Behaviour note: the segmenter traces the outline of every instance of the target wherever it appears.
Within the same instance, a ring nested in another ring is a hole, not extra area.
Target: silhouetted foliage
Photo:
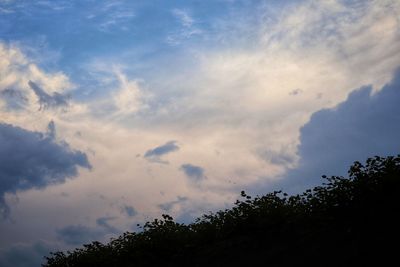
[[[171,216],[166,215],[145,224],[142,232],[134,233],[128,232],[106,244],[95,242],[66,253],[58,252],[51,254],[44,267],[113,266],[275,266],[307,265],[312,266],[383,266],[387,262],[396,258],[399,229],[399,204],[400,156],[395,157],[376,157],[368,159],[364,165],[356,161],[350,169],[348,178],[334,176],[330,177],[322,176],[327,181],[322,185],[293,196],[277,191],[253,198],[242,191],[240,195],[243,199],[236,202],[233,208],[204,215],[191,224],[186,225],[175,222]]]

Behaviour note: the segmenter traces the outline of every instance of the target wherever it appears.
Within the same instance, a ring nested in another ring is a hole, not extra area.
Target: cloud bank
[[[351,93],[345,101],[330,109],[323,109],[314,113],[311,117],[309,122],[300,129],[300,143],[297,151],[300,158],[298,167],[289,171],[283,178],[281,188],[291,190],[300,191],[307,187],[319,184],[321,175],[346,175],[349,166],[355,161],[362,161],[374,156],[398,155],[400,151],[400,69],[394,76],[393,80],[374,93],[371,86],[364,86]]]

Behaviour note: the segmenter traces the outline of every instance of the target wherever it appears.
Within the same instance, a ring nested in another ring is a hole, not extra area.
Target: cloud
[[[98,240],[103,238],[105,234],[104,231],[105,230],[93,228],[81,225],[69,225],[56,231],[58,238],[67,244],[74,245],[80,245],[94,241],[98,241]]]
[[[62,228],[56,230],[56,233],[59,240],[61,240],[67,244],[72,245],[80,245],[94,241],[102,241],[109,235],[114,235],[120,232],[120,231],[109,223],[109,222],[118,218],[116,217],[105,216],[107,217],[100,217],[96,219],[96,226],[92,227],[87,226],[79,224],[73,225],[69,225]]]
[[[5,101],[7,109],[12,110],[17,110],[21,109],[27,104],[28,100],[27,98],[22,91],[18,90],[15,90],[8,88],[1,91],[0,90],[0,94],[3,100]]]
[[[302,90],[298,88],[296,89],[292,90],[294,91],[289,92],[289,95],[295,96],[301,94],[302,92]]]
[[[148,150],[143,156],[153,162],[166,163],[168,163],[166,161],[162,161],[161,158],[163,156],[169,153],[179,150],[179,146],[177,144],[176,146],[176,141],[169,141],[163,145],[157,147],[153,149]]]
[[[50,244],[40,241],[33,244],[18,244],[11,246],[6,249],[0,249],[0,266],[5,267],[16,267],[37,266],[41,266],[42,263],[44,263],[44,256],[49,255],[50,251],[54,251],[56,249],[54,244]]]
[[[186,197],[184,197],[178,196],[177,199],[172,201],[160,204],[158,206],[160,209],[166,212],[170,212],[175,206],[185,202],[189,199]]]
[[[116,115],[131,115],[138,111],[143,105],[142,101],[144,96],[139,86],[138,82],[134,80],[132,81],[127,78],[120,70],[115,70],[114,73],[119,83],[119,88],[113,95],[116,108],[117,108]]]
[[[282,146],[278,151],[272,150],[266,150],[261,152],[260,155],[263,159],[274,164],[284,166],[290,167],[294,165],[296,162],[296,157],[290,153],[291,149],[292,148],[288,147]]]
[[[68,106],[67,97],[55,91],[52,95],[48,94],[41,88],[35,83],[31,81],[28,82],[28,83],[30,87],[34,92],[38,98],[38,101],[40,105],[40,110],[43,109],[60,107],[64,107],[64,108]]]
[[[0,210],[2,216],[6,216],[8,212],[8,207],[5,202],[4,198],[6,193],[15,193],[19,191],[37,188],[44,188],[50,185],[64,183],[67,178],[76,176],[78,173],[77,167],[79,166],[90,169],[91,167],[86,155],[79,151],[72,150],[65,142],[60,144],[55,142],[54,138],[55,134],[55,129],[54,122],[49,123],[49,133],[45,134],[28,130],[8,124],[0,123],[0,144],[1,148],[0,155]]]
[[[320,109],[333,107],[344,100],[353,89],[369,83],[377,91],[389,80],[400,60],[400,40],[398,15],[400,11],[400,5],[393,1],[358,1],[357,5],[342,1],[295,1],[276,10],[273,5],[251,6],[246,11],[238,10],[215,21],[210,39],[212,43],[199,42],[199,46],[187,44],[186,54],[179,56],[175,68],[164,68],[160,75],[153,75],[150,87],[158,87],[155,95],[160,105],[153,105],[152,114],[144,114],[143,120],[146,127],[157,130],[160,135],[173,132],[172,136],[183,143],[190,143],[191,147],[178,154],[184,162],[201,162],[209,177],[207,183],[232,190],[225,181],[230,178],[239,186],[246,186],[264,178],[269,183],[284,173],[287,168],[293,168],[298,161],[297,148],[300,141],[300,129],[309,119],[312,114]],[[246,16],[249,11],[253,12],[252,16]]]
[[[137,212],[134,207],[126,205],[123,208],[123,212],[127,214],[129,217],[133,217],[138,214],[137,213]]]
[[[92,12],[87,18],[92,21],[94,26],[100,31],[107,33],[112,33],[113,31],[120,30],[127,31],[131,25],[129,24],[135,16],[135,10],[130,5],[126,3],[113,1],[112,2],[106,1],[100,4],[95,8],[91,8]]]
[[[1,7],[0,8],[0,13],[7,14],[13,13],[14,11],[13,10]]]
[[[56,137],[56,129],[54,121],[50,121],[47,128],[48,132],[47,130],[47,136],[48,134],[49,138],[54,140]]]
[[[101,227],[108,233],[117,233],[118,231],[119,230],[109,224],[109,222],[117,218],[115,217],[101,217],[97,219],[96,220],[96,224]]]
[[[107,62],[105,63],[94,60],[93,62],[86,64],[84,68],[88,73],[88,77],[89,83],[85,84],[86,92],[84,94],[86,99],[90,94],[91,101],[88,103],[88,107],[92,116],[98,120],[103,119],[113,122],[117,121],[126,123],[126,121],[135,118],[148,108],[147,103],[151,96],[140,84],[140,80],[130,78],[125,72],[125,67],[118,64]]]
[[[29,106],[29,112],[0,113],[1,119],[15,125],[20,125],[29,130],[40,129],[52,118],[57,124],[57,136],[76,148],[87,147],[97,152],[91,161],[96,170],[92,172],[83,172],[83,179],[41,191],[33,190],[20,194],[19,215],[16,219],[31,227],[20,227],[19,236],[43,236],[46,230],[38,230],[41,226],[40,222],[31,223],[29,211],[40,211],[51,225],[68,224],[84,224],[86,218],[96,219],[105,214],[122,217],[109,223],[119,227],[131,218],[117,214],[124,203],[136,203],[134,207],[151,215],[159,211],[158,203],[165,203],[162,207],[176,214],[186,210],[194,214],[203,209],[218,209],[226,203],[233,203],[237,194],[243,187],[261,181],[269,185],[288,168],[293,168],[301,154],[295,155],[301,138],[300,129],[317,110],[336,106],[355,88],[371,83],[377,92],[388,80],[394,67],[400,63],[398,9],[396,1],[357,1],[359,9],[345,5],[350,1],[291,1],[290,8],[283,7],[279,11],[252,4],[217,9],[212,13],[194,7],[186,26],[201,26],[207,32],[193,41],[184,39],[185,31],[191,32],[178,19],[174,29],[163,27],[162,33],[152,31],[160,25],[138,10],[137,25],[147,25],[125,35],[119,42],[102,34],[103,48],[93,49],[90,42],[80,50],[68,41],[71,33],[49,38],[52,47],[66,44],[59,66],[68,71],[79,84],[75,96],[80,95],[89,88],[93,93],[79,100],[89,108],[73,116],[50,109],[38,111],[38,97],[28,84],[31,80],[52,97],[54,91],[66,96],[68,78],[59,73],[40,70],[30,58],[19,54],[15,46],[5,45],[0,56],[0,91],[9,90],[17,91],[28,100],[20,102],[22,107]],[[163,144],[169,140],[179,140],[179,144],[191,144],[177,153],[155,155],[143,158],[156,163],[168,158],[170,165],[145,164],[136,156]],[[201,188],[191,186],[181,167],[182,163],[200,163],[208,175]],[[84,66],[83,58],[92,62],[104,60],[104,67],[111,75],[100,75],[87,79],[96,69],[75,69],[76,65]],[[141,81],[154,96],[149,109],[142,112],[143,93],[137,94],[135,81]],[[178,34],[179,49],[157,47],[167,28],[168,33]],[[178,206],[157,193],[161,190],[168,196],[186,195],[192,200]],[[126,88],[111,67],[120,63],[128,83]],[[91,21],[97,27],[109,18],[100,14]],[[92,196],[100,193],[113,201],[114,207]],[[113,24],[109,24],[115,39],[120,37]],[[66,192],[72,197],[62,198],[53,191]],[[303,91],[294,97],[289,94],[297,87]],[[53,218],[60,208],[70,211]],[[16,239],[3,237],[3,244]],[[196,22],[196,15],[208,14]],[[89,39],[80,27],[83,40]],[[144,220],[141,213],[132,219]],[[151,36],[149,45],[141,41]],[[68,22],[60,25],[73,30]],[[99,110],[105,116],[99,116],[92,110]],[[83,8],[78,14],[90,15]],[[171,16],[160,20],[170,23]],[[49,71],[54,65],[42,65]],[[103,110],[101,100],[108,100]],[[122,195],[127,198],[118,202]],[[162,7],[161,13],[169,9]],[[95,225],[99,231],[104,229]]]
[[[199,28],[195,26],[196,22],[194,18],[190,15],[188,11],[183,9],[173,9],[172,12],[173,16],[176,18],[180,25],[180,28],[176,31],[173,32],[168,35],[166,40],[169,45],[178,45],[182,43],[184,41],[193,37],[193,36],[200,35],[204,32]]]
[[[188,28],[192,26],[194,22],[194,19],[189,15],[187,11],[180,9],[173,9],[172,12],[173,15],[179,20],[182,25],[183,26]]]
[[[28,57],[24,54],[20,47],[12,43],[6,44],[0,41],[0,72],[2,75],[0,82],[0,94],[5,97],[0,99],[0,109],[3,101],[8,109],[25,109],[30,112],[36,109],[38,103],[40,108],[66,107],[68,103],[65,93],[74,87],[67,77],[61,72],[48,73],[42,70]]]
[[[363,161],[375,155],[381,156],[396,155],[400,153],[400,69],[394,76],[393,80],[378,91],[374,93],[371,86],[364,86],[351,93],[345,101],[330,109],[323,109],[313,114],[309,122],[302,127],[298,152],[300,159],[298,167],[289,171],[283,178],[283,188],[302,188],[320,183],[320,175],[346,175],[349,166],[355,161]]]
[[[197,183],[205,179],[204,173],[204,169],[201,167],[190,164],[182,164],[180,168],[190,180],[196,183]]]

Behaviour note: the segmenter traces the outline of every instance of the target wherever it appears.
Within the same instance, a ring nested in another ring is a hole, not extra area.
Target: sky
[[[244,189],[250,195],[267,193],[278,188],[293,194],[322,183],[321,175],[345,175],[352,162],[363,161],[374,155],[386,156],[400,154],[400,2],[396,0],[328,0],[324,1],[294,0],[192,0],[150,1],[97,0],[55,1],[0,0],[0,266],[39,266],[49,251],[72,249],[94,240],[105,241],[126,231],[138,231],[138,225],[167,213],[180,222],[189,222],[207,212],[230,207]]]

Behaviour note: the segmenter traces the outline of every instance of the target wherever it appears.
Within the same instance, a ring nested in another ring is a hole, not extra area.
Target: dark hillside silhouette
[[[126,233],[106,244],[95,242],[66,253],[57,252],[48,257],[45,267],[112,266],[122,267],[127,266],[307,266],[386,266],[390,260],[398,261],[399,240],[400,156],[395,157],[376,157],[368,159],[364,165],[356,161],[348,172],[349,177],[323,177],[325,181],[322,185],[293,196],[277,191],[253,198],[242,191],[242,200],[238,200],[233,208],[205,215],[188,225],[177,223],[168,214],[145,224],[141,233]]]

